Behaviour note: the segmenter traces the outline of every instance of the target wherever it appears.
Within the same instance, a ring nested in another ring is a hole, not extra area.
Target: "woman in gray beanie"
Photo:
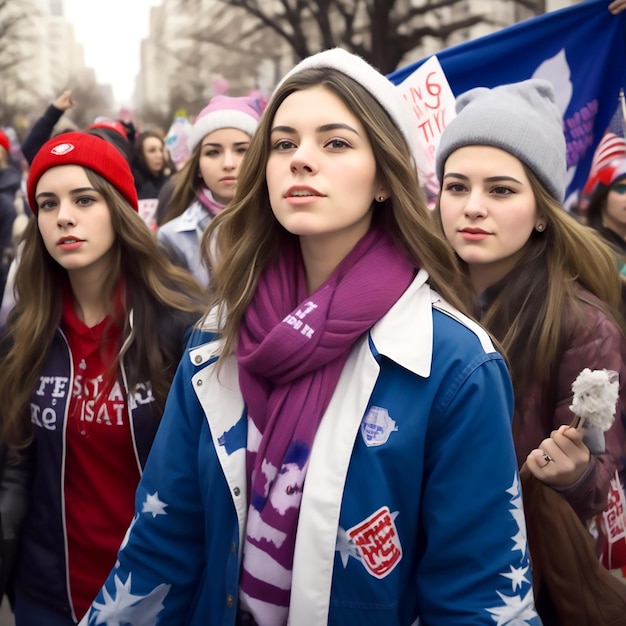
[[[457,115],[443,131],[436,162],[441,188],[436,213],[475,294],[477,317],[501,344],[509,361],[516,398],[513,431],[519,466],[525,464],[537,479],[562,493],[583,522],[591,521],[607,507],[610,479],[623,469],[624,424],[621,416],[626,404],[626,345],[620,313],[620,281],[614,256],[596,233],[578,223],[561,208],[565,190],[566,150],[561,117],[555,104],[552,86],[546,81],[535,79],[490,89],[476,88],[457,98]],[[605,434],[605,446],[593,445],[591,436],[571,427],[572,383],[583,368],[615,370],[620,374],[620,392],[615,423]],[[542,615],[545,624],[560,623],[547,609]]]

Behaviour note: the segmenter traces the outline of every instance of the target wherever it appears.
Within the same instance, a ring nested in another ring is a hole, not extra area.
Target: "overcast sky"
[[[84,47],[86,65],[94,69],[98,83],[112,85],[116,104],[126,106],[132,104],[132,98],[136,76],[139,70],[140,56],[140,41],[148,35],[150,7],[162,4],[160,0],[64,0],[65,17],[74,24],[76,40]]]

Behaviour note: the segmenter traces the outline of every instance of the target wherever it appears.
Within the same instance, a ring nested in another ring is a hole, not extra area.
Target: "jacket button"
[[[239,496],[241,492],[239,487],[235,487],[233,490],[233,492],[235,496]]]
[[[228,608],[233,608],[234,604],[234,599],[233,595],[228,594],[226,602]]]
[[[201,355],[196,355],[194,360],[196,364],[200,364],[202,362],[202,358]]]

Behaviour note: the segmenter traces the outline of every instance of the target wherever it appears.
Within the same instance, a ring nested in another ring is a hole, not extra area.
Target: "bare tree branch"
[[[16,3],[9,0],[0,0],[0,75],[5,70],[14,67],[16,63],[20,60],[19,48],[18,43],[33,39],[29,36],[24,33],[20,33],[19,24],[27,20],[28,16],[27,12],[21,7],[16,6]]]
[[[458,34],[457,40],[465,40],[468,30],[477,25],[502,28],[503,22],[496,23],[487,3],[471,3],[466,0],[178,0],[179,10],[194,15],[193,25],[177,35],[185,44],[180,48],[164,50],[182,68],[170,79],[169,92],[184,101],[195,88],[194,104],[206,97],[207,70],[199,78],[184,68],[196,67],[197,55],[201,52],[205,59],[217,59],[211,69],[235,80],[260,76],[267,82],[269,71],[273,68],[273,84],[283,75],[286,64],[290,64],[321,50],[339,46],[360,55],[385,74],[394,71],[410,53],[422,49],[433,49],[433,40],[443,48]],[[517,20],[545,12],[545,0],[512,0],[506,3],[510,19]],[[492,8],[505,5],[499,0],[493,0]]]
[[[453,9],[467,7],[465,0],[426,0],[418,4],[400,0],[278,0],[271,2],[256,0],[218,0],[225,6],[245,11],[251,18],[286,42],[293,51],[296,60],[303,58],[318,50],[338,46],[343,46],[364,57],[385,74],[395,70],[406,53],[420,46],[424,38],[433,37],[445,41],[453,33],[464,30],[481,23],[490,24],[490,18],[482,13],[455,13]],[[522,8],[531,14],[536,14],[545,10],[545,0],[515,0],[515,6]],[[435,25],[432,19],[446,9],[450,10],[445,22],[441,18]],[[240,37],[239,44],[243,45],[244,40]]]

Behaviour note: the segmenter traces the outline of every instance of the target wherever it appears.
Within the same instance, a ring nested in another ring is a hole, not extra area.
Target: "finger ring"
[[[546,451],[542,450],[542,455],[546,463],[543,467],[547,466],[553,460],[548,454]]]

